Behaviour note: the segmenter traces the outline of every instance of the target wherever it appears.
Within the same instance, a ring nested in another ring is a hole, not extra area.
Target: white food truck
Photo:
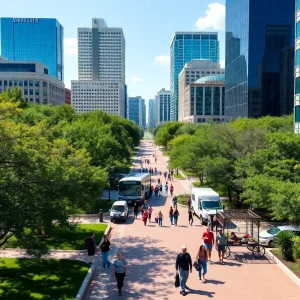
[[[210,188],[192,188],[191,200],[192,202],[191,204],[193,212],[196,215],[200,218],[200,222],[204,225],[207,224],[210,217],[216,215],[217,210],[218,211],[223,211],[223,207],[221,204],[219,194]]]

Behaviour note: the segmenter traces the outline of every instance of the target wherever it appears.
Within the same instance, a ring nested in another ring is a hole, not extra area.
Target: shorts
[[[204,243],[204,246],[206,250],[212,250],[213,246],[212,244],[208,244]]]
[[[218,252],[222,252],[225,251],[225,245],[218,245]]]
[[[88,256],[94,256],[95,254],[95,250],[94,249],[92,250],[88,250]]]

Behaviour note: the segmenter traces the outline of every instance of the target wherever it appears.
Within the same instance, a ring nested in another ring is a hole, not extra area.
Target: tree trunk
[[[229,201],[232,202],[232,195],[231,190],[229,186],[227,186],[227,190]]]

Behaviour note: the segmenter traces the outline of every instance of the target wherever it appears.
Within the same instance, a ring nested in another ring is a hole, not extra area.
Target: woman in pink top
[[[148,215],[149,223],[151,223],[151,218],[153,211],[152,207],[150,206],[148,209]]]

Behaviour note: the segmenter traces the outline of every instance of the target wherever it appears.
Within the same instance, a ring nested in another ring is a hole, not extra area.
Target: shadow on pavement
[[[277,264],[269,256],[265,254],[264,256],[260,257],[255,257],[252,252],[248,251],[249,252],[237,252],[231,251],[231,255],[230,256],[225,263],[229,265],[233,263],[234,262],[228,262],[228,260],[234,260],[241,264]]]
[[[216,285],[225,284],[225,282],[217,280],[211,279],[205,279],[207,280],[203,281],[203,284],[212,284]]]

